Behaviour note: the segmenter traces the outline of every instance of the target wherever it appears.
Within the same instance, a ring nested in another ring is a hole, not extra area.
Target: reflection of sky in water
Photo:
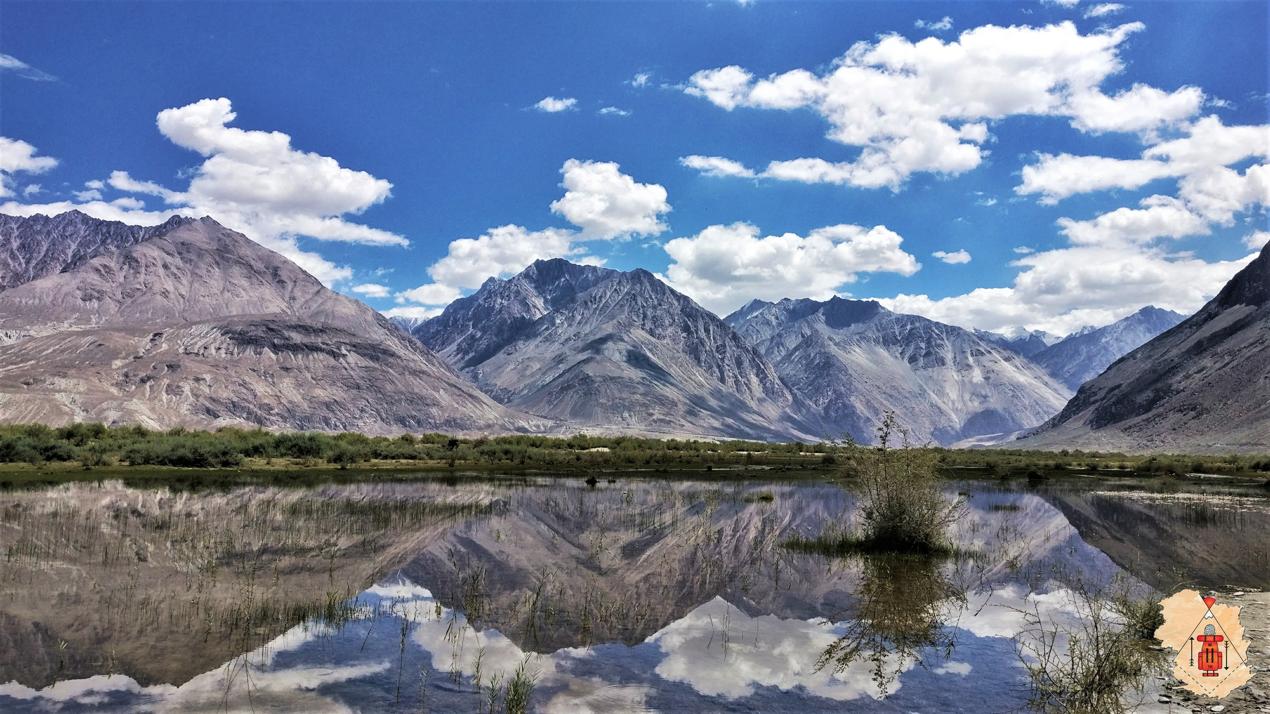
[[[1031,595],[1018,585],[972,594],[954,618],[957,641],[951,657],[929,652],[920,661],[896,661],[900,677],[882,693],[873,685],[868,662],[858,660],[842,671],[815,668],[819,653],[842,633],[841,623],[784,619],[773,615],[749,616],[720,597],[703,604],[635,646],[612,644],[529,654],[497,630],[474,631],[460,613],[439,605],[428,590],[402,580],[375,586],[359,596],[359,616],[340,630],[300,625],[257,650],[179,686],[142,687],[123,674],[60,682],[39,692],[15,683],[0,685],[0,708],[46,710],[260,711],[273,709],[294,711],[421,710],[426,668],[426,706],[433,711],[474,710],[485,701],[472,682],[479,661],[483,679],[498,672],[505,682],[523,661],[537,676],[535,703],[546,712],[737,709],[768,710],[797,706],[800,710],[945,711],[960,709],[972,695],[982,711],[1003,711],[1021,706],[1027,695],[1011,639],[1022,625],[1021,609],[1036,607],[1055,621],[1074,615],[1067,590]],[[400,634],[403,622],[408,626],[404,644]]]
[[[729,583],[639,641],[531,652],[523,637],[510,638],[487,622],[472,627],[462,613],[439,602],[426,587],[395,574],[358,596],[356,617],[338,629],[316,624],[299,625],[258,649],[180,685],[142,686],[123,674],[60,682],[39,691],[14,682],[0,685],[0,710],[302,711],[467,711],[485,708],[486,698],[472,680],[479,670],[484,684],[493,673],[506,684],[521,663],[536,675],[534,707],[546,712],[768,710],[955,711],[974,701],[977,712],[1020,710],[1029,694],[1013,640],[1024,626],[1024,611],[1036,611],[1051,622],[1071,622],[1078,612],[1065,585],[1048,575],[1066,569],[1103,583],[1120,570],[1104,555],[1081,540],[1059,511],[1035,495],[987,491],[974,493],[968,513],[955,525],[957,543],[985,554],[970,582],[956,565],[940,572],[963,585],[965,598],[940,603],[941,631],[954,639],[951,652],[929,647],[913,656],[883,652],[884,667],[897,675],[879,688],[867,657],[841,667],[817,667],[821,652],[850,629],[849,612],[833,594],[858,592],[860,573],[839,564],[806,567],[788,593],[744,595]],[[822,523],[839,492],[835,489],[779,488],[777,502],[791,514],[788,529],[809,525],[796,514],[813,512]],[[483,548],[497,548],[509,523],[495,519],[462,526],[457,532]],[[818,568],[827,572],[817,583],[808,575]],[[736,514],[724,508],[715,518],[727,520]]]

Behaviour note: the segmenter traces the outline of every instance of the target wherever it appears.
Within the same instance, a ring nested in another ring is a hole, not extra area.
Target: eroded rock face
[[[1118,359],[1185,319],[1185,315],[1148,305],[1135,313],[1109,325],[1076,333],[1034,354],[1032,359],[1071,389],[1076,390],[1085,382],[1097,376]]]
[[[915,442],[951,443],[980,435],[1009,432],[1040,424],[1061,409],[1070,393],[1031,361],[966,330],[916,316],[893,313],[874,302],[836,298],[826,301],[786,299],[774,304],[750,305],[728,318],[746,340],[757,347],[772,363],[787,385],[816,407],[821,418],[836,436],[847,434],[860,441],[874,441],[874,429],[887,411],[894,411]]]
[[[1197,452],[1258,452],[1270,449],[1270,248],[1263,248],[1259,256],[1239,273],[1201,311],[1121,358],[1097,377],[1084,384],[1062,412],[1033,435],[1016,444],[1031,447],[1074,447],[1148,451]]]
[[[57,424],[85,420],[138,423],[153,427],[247,425],[293,429],[352,430],[374,433],[432,430],[463,432],[511,431],[542,427],[545,423],[513,413],[489,399],[422,346],[365,305],[335,293],[288,260],[207,218],[178,222],[166,232],[121,249],[105,251],[73,268],[0,291],[0,419]],[[77,231],[87,231],[85,216],[72,221]]]
[[[185,217],[175,217],[160,225],[151,227],[133,226],[119,222],[94,219],[79,211],[74,210],[54,216],[37,215],[25,218],[0,214],[0,291],[40,278],[73,269],[99,255],[129,247],[172,230],[193,220]]]
[[[489,280],[475,294],[455,302],[441,315],[416,328],[415,335],[500,402],[525,411],[592,429],[654,434],[759,438],[809,438],[823,431],[802,400],[789,390],[767,361],[724,322],[645,271],[621,272],[555,260],[539,261],[509,280]]]

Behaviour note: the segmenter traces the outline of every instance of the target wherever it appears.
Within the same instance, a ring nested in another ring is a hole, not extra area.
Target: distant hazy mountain
[[[365,305],[334,293],[290,261],[207,218],[169,223],[169,230],[124,247],[93,232],[96,225],[106,237],[119,234],[119,225],[79,216],[5,220],[5,244],[41,239],[52,245],[105,246],[105,250],[72,268],[0,291],[0,420],[60,423],[81,420],[139,423],[155,427],[248,424],[285,428],[398,433],[405,430],[502,431],[524,428],[526,422],[486,397],[435,356]]]
[[[508,280],[489,279],[476,293],[452,303],[442,314],[417,328],[414,334],[498,401],[528,412],[594,429],[645,433],[763,438],[811,438],[820,430],[805,418],[805,406],[786,387],[767,361],[721,320],[643,270],[621,272],[556,260],[539,261]]]
[[[395,327],[404,332],[410,334],[418,327],[425,322],[428,318],[420,318],[395,316],[388,318],[390,323]]]
[[[1029,356],[1038,364],[1073,390],[1102,372],[1116,360],[1184,320],[1185,315],[1148,305],[1137,312],[1114,323],[1098,328],[1083,330]]]
[[[1031,357],[1062,340],[1059,336],[1039,330],[1029,331],[1025,330],[1010,334],[980,330],[974,330],[976,335],[992,343],[1006,348],[1025,357]]]
[[[1139,451],[1270,451],[1270,245],[1198,312],[1115,362],[1105,372],[1084,384],[1062,412],[1033,436],[1016,443],[1022,446],[1121,449]]]
[[[98,255],[126,248],[190,222],[195,219],[174,217],[161,225],[150,227],[135,226],[113,221],[102,221],[75,210],[53,216],[37,215],[26,218],[0,214],[0,290],[75,268]]]
[[[893,410],[918,442],[932,441],[945,444],[980,435],[1009,432],[1040,424],[1061,409],[1070,392],[1030,361],[967,330],[915,316],[892,313],[873,301],[854,301],[835,297],[827,301],[788,299],[762,306],[752,303],[727,318],[747,341],[759,348],[793,391],[815,406],[821,417],[837,435],[848,433],[858,440],[873,441],[874,429],[887,410]]]

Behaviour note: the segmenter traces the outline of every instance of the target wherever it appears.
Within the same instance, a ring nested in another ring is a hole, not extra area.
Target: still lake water
[[[1270,503],[1262,490],[1217,486],[1181,491],[1164,483],[1071,478],[1039,485],[968,480],[948,484],[969,506],[952,533],[963,557],[941,561],[874,557],[832,558],[789,550],[784,541],[855,523],[855,499],[839,485],[817,480],[666,480],[625,478],[590,489],[577,478],[468,478],[296,488],[254,487],[186,492],[90,482],[0,495],[0,711],[488,711],[523,696],[536,711],[955,711],[1002,712],[1024,709],[1030,692],[1017,648],[1044,628],[1078,627],[1083,611],[1076,591],[1108,588],[1164,592],[1190,587],[1270,589]],[[1137,697],[1151,706],[1159,683],[1152,679]]]

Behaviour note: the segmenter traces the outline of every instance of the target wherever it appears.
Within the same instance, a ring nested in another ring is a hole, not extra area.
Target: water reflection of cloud
[[[760,686],[789,690],[800,688],[816,696],[842,701],[868,696],[875,699],[899,689],[898,679],[884,692],[879,692],[872,680],[868,662],[861,660],[836,673],[831,666],[817,671],[817,661],[821,653],[841,635],[841,629],[823,620],[788,620],[770,615],[752,617],[717,597],[650,637],[649,641],[659,645],[666,657],[656,667],[656,674],[667,680],[688,683],[701,694],[732,699],[749,696]],[[913,666],[912,661],[889,661],[890,668],[906,671]]]
[[[323,626],[306,623],[292,628],[268,643],[209,672],[197,676],[179,686],[168,684],[143,686],[126,675],[99,675],[82,679],[61,681],[39,690],[13,682],[0,685],[0,709],[4,698],[28,702],[41,708],[60,709],[62,704],[94,707],[110,704],[140,711],[253,711],[269,705],[309,712],[337,712],[350,711],[345,705],[314,693],[319,688],[362,678],[388,669],[391,665],[385,661],[332,666],[313,665],[272,668],[275,659],[282,653],[295,652],[333,631]]]
[[[260,648],[180,685],[145,687],[123,675],[93,677],[34,690],[15,683],[0,686],[0,702],[25,702],[35,708],[104,705],[155,711],[278,709],[313,711],[349,711],[343,700],[360,701],[359,692],[379,691],[396,676],[399,623],[407,623],[406,653],[420,656],[440,678],[453,673],[463,682],[448,692],[457,703],[481,696],[471,681],[478,671],[486,682],[492,674],[506,684],[523,662],[535,674],[542,712],[642,711],[652,704],[701,707],[703,697],[731,701],[759,695],[755,702],[768,701],[776,692],[791,693],[815,710],[815,702],[864,700],[856,706],[870,708],[905,687],[904,701],[939,693],[939,682],[972,674],[972,662],[938,658],[919,676],[916,657],[886,653],[886,666],[900,674],[879,689],[867,657],[841,668],[816,668],[821,652],[844,634],[849,623],[781,618],[775,615],[751,616],[718,596],[635,645],[611,644],[589,649],[567,648],[550,653],[529,653],[496,629],[476,630],[458,611],[442,606],[427,589],[403,579],[374,586],[360,595],[360,622],[370,629],[349,627],[342,631],[309,624],[295,627]],[[1014,585],[971,594],[959,619],[948,623],[984,643],[1015,637],[1024,625],[1022,611],[1029,608],[1053,617],[1075,617],[1069,592],[1058,588],[1040,594]],[[384,641],[363,654],[359,646],[373,631]],[[977,663],[973,646],[965,652]]]

